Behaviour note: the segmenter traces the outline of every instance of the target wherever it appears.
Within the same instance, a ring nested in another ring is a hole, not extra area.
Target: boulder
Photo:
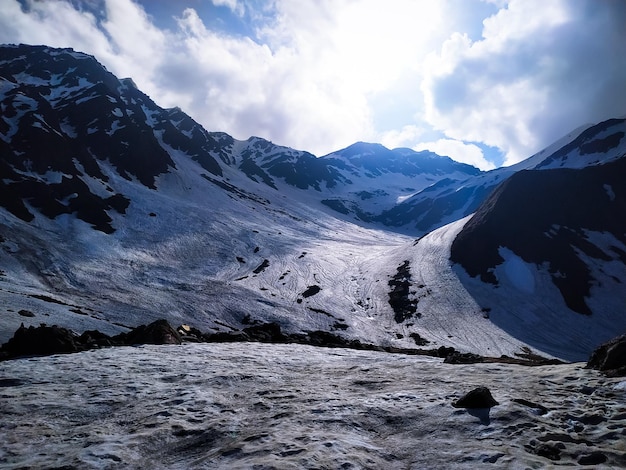
[[[471,409],[490,408],[499,404],[493,397],[490,391],[487,387],[482,386],[472,390],[452,404],[456,408],[466,408]]]
[[[251,341],[248,335],[241,331],[237,330],[232,332],[226,332],[208,333],[203,335],[203,341],[211,343],[218,342],[242,342]]]
[[[183,342],[196,342],[194,343],[203,342],[206,340],[205,335],[201,331],[194,327],[184,324],[179,326],[176,330],[179,334]]]
[[[599,370],[610,376],[616,377],[619,376],[626,376],[626,333],[613,339],[601,345],[592,353],[586,367]]]
[[[252,326],[243,329],[243,333],[248,337],[250,341],[269,343],[283,343],[287,340],[286,336],[282,333],[280,325],[274,322],[270,322]]]
[[[22,324],[11,339],[1,347],[1,351],[4,358],[35,355],[47,355],[61,353],[68,353],[77,352],[86,349],[76,334],[65,328],[59,327],[55,325],[49,326],[43,324],[38,327],[31,326],[27,328]]]
[[[162,319],[146,325],[141,325],[130,331],[114,337],[114,340],[119,340],[124,344],[128,345],[147,344],[163,345],[164,344],[181,344],[181,336],[166,320]]]
[[[324,347],[343,348],[350,347],[350,342],[347,340],[339,336],[329,332],[320,330],[315,330],[307,333],[308,339],[307,344],[320,347]]]
[[[581,456],[578,461],[578,465],[588,465],[592,466],[599,465],[605,463],[608,459],[606,455],[599,451],[595,451],[585,455]]]
[[[455,350],[446,356],[445,355],[444,363],[451,364],[470,364],[484,362],[484,358],[482,356],[472,353],[462,353]]]
[[[119,344],[114,341],[111,337],[97,330],[88,330],[83,333],[79,338],[80,342],[88,349],[107,347],[115,346]]]

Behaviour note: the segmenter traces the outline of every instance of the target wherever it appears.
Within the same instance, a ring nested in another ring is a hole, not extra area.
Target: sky
[[[486,170],[522,161],[578,127],[626,114],[626,0],[20,0],[0,0],[0,43],[44,44],[55,47],[69,47],[93,55],[110,71],[121,78],[129,77],[161,107],[179,107],[210,131],[223,131],[240,140],[255,136],[321,156],[359,141],[378,142],[390,148],[403,147],[433,151]]]

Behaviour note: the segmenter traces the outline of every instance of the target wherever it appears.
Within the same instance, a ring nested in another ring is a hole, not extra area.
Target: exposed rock
[[[83,333],[79,338],[81,344],[83,344],[86,349],[93,349],[98,348],[115,346],[120,344],[107,335],[97,330],[88,330]]]
[[[158,345],[167,344],[181,344],[181,338],[179,333],[171,327],[167,320],[162,319],[154,322],[146,326],[142,325],[137,327],[128,333],[124,333],[113,338],[120,339],[123,343],[128,345],[145,344],[154,344]]]
[[[590,258],[603,261],[624,260],[623,254],[607,252],[589,240],[587,232],[599,232],[611,234],[622,243],[626,242],[626,220],[623,216],[626,203],[626,191],[623,183],[626,172],[626,159],[620,158],[601,165],[593,165],[579,169],[561,168],[546,170],[525,170],[517,172],[495,189],[484,201],[459,233],[451,246],[451,261],[461,264],[471,277],[479,276],[483,282],[499,284],[494,268],[504,262],[500,250],[505,246],[527,263],[547,266],[553,283],[570,309],[589,316],[593,312],[587,302],[592,285],[597,281],[586,259]],[[595,135],[612,126],[621,125],[622,120],[610,120],[587,130],[588,136]],[[558,152],[565,152],[562,157],[584,142],[580,137]],[[615,188],[615,192],[607,202],[606,187]],[[551,155],[544,162],[561,159]]]
[[[80,342],[76,334],[67,329],[56,326],[48,326],[44,324],[38,327],[31,326],[27,328],[22,324],[11,339],[0,348],[1,357],[6,358],[34,355],[45,355],[61,353],[71,353],[86,349]]]
[[[321,288],[320,287],[316,285],[311,285],[313,286],[308,286],[306,290],[302,293],[302,297],[307,298],[312,296],[315,295],[320,292]]]
[[[406,260],[397,268],[397,272],[392,279],[387,282],[391,290],[389,293],[389,303],[395,313],[394,318],[397,323],[401,323],[406,320],[411,318],[416,315],[417,307],[417,300],[410,298],[411,275],[410,270],[410,262]]]
[[[579,457],[578,464],[581,465],[598,465],[607,462],[607,456],[601,452],[592,452],[592,453]]]
[[[436,350],[437,357],[444,358],[445,358],[449,355],[456,352],[455,348],[451,347],[441,346]]]
[[[240,331],[236,331],[232,332],[220,332],[208,334],[204,335],[205,341],[210,343],[221,342],[242,342],[249,341],[249,337],[244,332]]]
[[[264,259],[262,263],[256,268],[253,271],[254,274],[258,274],[264,271],[269,265],[269,260],[265,259]]]
[[[490,408],[499,404],[493,397],[490,391],[487,387],[482,386],[472,390],[452,404],[456,408],[467,408],[471,409]]]
[[[284,333],[276,322],[264,323],[248,318],[241,323],[251,325],[241,330],[234,330],[226,332],[206,333],[188,325],[181,325],[175,331],[166,320],[159,320],[147,325],[141,325],[130,331],[113,336],[109,336],[96,330],[86,331],[80,336],[64,328],[42,326],[37,328],[21,326],[9,342],[0,347],[0,361],[28,355],[44,355],[67,352],[76,352],[105,347],[144,344],[180,344],[184,342],[250,342],[308,344],[313,346],[378,351],[396,354],[421,355],[444,358],[446,363],[461,364],[480,362],[500,362],[527,365],[538,365],[544,363],[519,359],[484,357],[467,353],[460,353],[453,348],[442,346],[434,349],[402,348],[365,343],[357,339],[348,339],[329,331],[319,330],[295,333]],[[344,329],[349,326],[335,322],[335,328]],[[415,336],[416,344],[420,338]]]
[[[349,343],[343,338],[332,333],[325,331],[317,330],[315,331],[311,331],[307,333],[307,343],[315,346],[326,347],[347,347]]]
[[[18,311],[18,313],[19,315],[25,317],[31,317],[29,318],[35,317],[35,314],[31,311],[23,309],[22,309]]]
[[[414,341],[417,346],[424,346],[429,344],[431,342],[423,338],[417,333],[414,332],[409,334],[409,335]]]
[[[194,327],[185,324],[179,326],[176,330],[179,334],[181,338],[181,341],[186,342],[202,342],[206,341],[205,335],[201,331]]]
[[[602,371],[606,374],[613,377],[622,376],[626,376],[626,333],[613,339],[603,344],[594,350],[587,364],[587,368],[593,368]]]
[[[484,357],[473,353],[462,353],[458,351],[453,351],[445,356],[444,363],[453,364],[466,364],[479,363],[484,361]]]
[[[243,333],[247,336],[250,341],[266,342],[271,343],[281,343],[286,342],[287,338],[282,332],[280,327],[277,323],[271,322],[273,323],[268,323],[250,326],[251,327],[244,328]]]

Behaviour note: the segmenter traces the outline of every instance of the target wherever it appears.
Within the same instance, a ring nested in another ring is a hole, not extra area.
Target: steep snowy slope
[[[476,279],[466,278],[464,283],[471,295],[489,309],[490,320],[529,342],[529,335],[534,336],[534,342],[542,343],[541,350],[578,350],[581,355],[592,345],[626,330],[626,199],[626,153],[621,158],[601,164],[576,169],[524,170],[513,175],[489,196],[455,239],[451,247],[451,258]]]

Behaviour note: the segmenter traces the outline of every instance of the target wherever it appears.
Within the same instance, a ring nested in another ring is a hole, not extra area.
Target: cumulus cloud
[[[111,52],[107,36],[98,28],[96,18],[92,13],[75,9],[69,2],[63,0],[42,2],[26,1],[24,9],[17,0],[7,0],[0,5],[0,42],[5,43],[15,43],[42,44],[60,47],[70,47],[74,45],[89,45],[90,50],[104,56],[109,56]]]
[[[241,139],[255,134],[281,144],[323,155],[359,140],[380,141],[387,146],[425,147],[424,141],[455,158],[487,169],[487,159],[473,142],[497,148],[506,154],[506,163],[516,162],[584,123],[626,114],[626,95],[622,90],[626,77],[626,4],[620,0],[550,0],[389,0],[273,0],[269,2],[246,2],[239,0],[204,0],[211,5],[229,8],[245,27],[229,32],[228,28],[211,29],[195,9],[181,6],[174,21],[156,24],[148,12],[152,0],[1,0],[0,5],[0,42],[39,44],[69,48],[92,54],[117,76],[130,77],[162,107],[179,106],[208,129],[225,131]],[[199,5],[193,0],[184,0],[185,6]]]
[[[626,5],[618,0],[595,1],[591,0],[538,2],[525,0],[510,0],[506,7],[484,21],[483,38],[473,42],[466,35],[454,34],[443,45],[440,52],[430,57],[422,84],[425,100],[427,121],[453,139],[480,142],[499,148],[506,153],[505,164],[511,164],[529,156],[586,121],[593,122],[625,114],[626,110],[626,95],[623,91],[626,80]]]
[[[212,0],[212,3],[216,6],[224,6],[230,9],[234,13],[239,16],[243,16],[245,12],[245,7],[242,3],[237,0]]]
[[[412,125],[405,125],[401,129],[386,131],[380,135],[380,143],[387,147],[392,149],[394,148],[412,146],[415,142],[419,141],[427,130],[423,127]]]
[[[439,139],[431,142],[423,142],[415,146],[414,150],[418,151],[423,150],[429,150],[443,156],[453,156],[456,161],[469,164],[485,171],[496,168],[493,162],[487,161],[482,151],[477,145],[450,139]]]
[[[1,42],[45,43],[54,46],[70,47],[93,54],[113,72],[121,76],[131,76],[137,84],[162,106],[178,105],[209,129],[226,131],[240,138],[257,134],[283,144],[308,150],[320,155],[348,145],[358,140],[376,140],[377,134],[371,96],[388,89],[400,75],[414,71],[429,49],[449,34],[444,23],[446,16],[445,2],[398,0],[383,4],[376,0],[276,0],[262,5],[234,0],[211,0],[214,5],[224,6],[251,19],[257,30],[254,38],[207,29],[195,10],[189,8],[180,12],[176,27],[171,30],[158,29],[140,5],[130,0],[49,1],[21,0],[27,7],[22,9],[18,0],[4,0],[0,13],[0,25],[7,25],[0,33]],[[98,12],[98,18],[92,13],[94,4]]]

